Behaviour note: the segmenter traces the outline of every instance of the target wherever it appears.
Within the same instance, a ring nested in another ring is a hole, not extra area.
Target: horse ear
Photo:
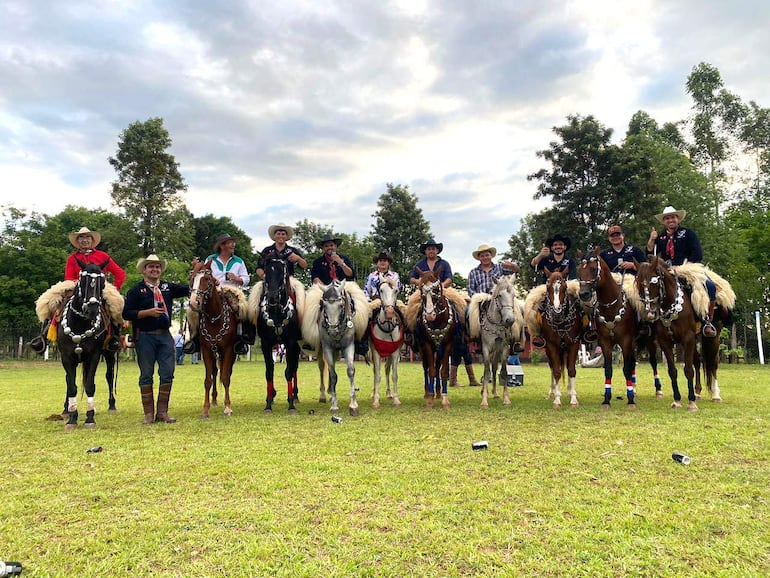
[[[549,276],[553,273],[546,267],[544,267],[543,270],[546,276],[547,277],[551,277]]]
[[[600,248],[597,244],[597,246],[595,246],[593,252],[593,256],[598,258],[600,254]]]
[[[99,266],[102,271],[106,268],[110,261],[110,258],[108,258],[101,264]]]
[[[76,257],[75,259],[81,269],[81,270],[85,270],[87,266],[87,264]]]

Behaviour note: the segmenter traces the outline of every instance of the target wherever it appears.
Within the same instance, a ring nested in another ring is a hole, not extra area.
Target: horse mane
[[[248,317],[248,306],[245,293],[239,288],[227,285],[222,285],[220,288],[223,298],[227,299],[231,307],[236,310],[237,316],[239,320],[246,320]]]
[[[540,306],[545,298],[546,290],[546,284],[541,284],[530,290],[525,300],[524,307],[524,315],[525,323],[531,330],[539,325],[537,318]]]
[[[705,310],[707,313],[708,303],[708,296],[704,285],[706,277],[710,278],[715,284],[717,288],[717,303],[724,308],[731,311],[735,306],[736,296],[729,282],[706,266],[700,263],[687,263],[677,267],[677,275],[686,279],[692,288],[692,300],[695,307],[695,299],[705,299]],[[703,294],[703,297],[696,297],[696,291]]]
[[[448,287],[443,289],[444,294],[452,305],[453,305],[457,314],[456,317],[460,324],[464,327],[466,326],[465,311],[467,304],[465,298],[460,292],[452,287]]]
[[[491,301],[493,295],[481,292],[482,293],[477,293],[472,296],[468,311],[469,327],[469,336],[473,339],[479,338],[481,334],[481,316],[480,314],[482,303]]]
[[[319,348],[320,343],[320,332],[318,323],[318,319],[320,312],[320,304],[323,296],[323,292],[319,284],[315,284],[305,293],[305,305],[304,316],[301,324],[303,340],[310,345],[314,350]]]
[[[113,284],[106,282],[103,292],[104,301],[112,321],[121,325],[124,321],[122,315],[124,303],[124,298]]]
[[[352,281],[349,281],[344,284],[344,291],[352,298],[355,310],[353,322],[354,324],[356,339],[360,340],[368,328],[369,316],[370,311],[367,298],[365,294],[358,284]]]
[[[48,319],[52,319],[64,302],[65,294],[69,291],[74,291],[76,281],[67,280],[55,284],[39,296],[35,303],[36,313],[41,323]]]
[[[249,295],[247,303],[248,307],[248,318],[251,322],[256,324],[258,318],[261,313],[261,309],[260,306],[264,283],[264,281],[258,281],[252,288]]]
[[[264,281],[258,281],[252,288],[249,295],[246,309],[248,318],[252,323],[256,323],[258,318],[261,313],[261,303],[264,285]],[[295,306],[297,314],[297,320],[301,325],[305,309],[306,290],[300,281],[291,276],[289,278],[292,290],[296,299]]]

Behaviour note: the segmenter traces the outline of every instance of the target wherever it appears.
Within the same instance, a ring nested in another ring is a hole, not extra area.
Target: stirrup
[[[183,347],[183,352],[186,354],[193,354],[199,351],[199,348],[195,340],[186,341]]]
[[[703,323],[702,332],[702,336],[711,338],[717,336],[717,332],[715,326],[708,320]]]
[[[30,348],[37,353],[41,354],[45,351],[46,347],[46,343],[45,339],[41,336],[35,336],[29,343]]]
[[[249,349],[247,344],[243,341],[239,339],[235,344],[234,346],[234,350],[237,355],[243,355],[247,354]]]
[[[585,341],[590,342],[594,342],[598,340],[598,335],[596,331],[594,330],[590,330],[589,328],[589,330],[585,332],[584,337]]]
[[[110,337],[105,345],[105,350],[112,352],[117,352],[121,350],[121,345],[120,340],[114,335]]]
[[[545,347],[545,339],[540,335],[536,335],[531,340],[533,347],[537,348],[541,348]]]
[[[513,346],[513,350],[514,354],[521,353],[525,350],[521,343],[519,342],[515,342]]]

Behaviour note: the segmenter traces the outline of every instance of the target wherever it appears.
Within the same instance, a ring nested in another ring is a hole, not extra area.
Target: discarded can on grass
[[[488,449],[488,441],[484,440],[476,442],[472,442],[472,449],[475,451]]]
[[[20,576],[23,570],[21,562],[5,561],[0,561],[0,577],[13,576]]]
[[[331,419],[332,422],[337,423],[342,423],[343,420],[342,417],[338,416],[332,416]]]
[[[98,453],[103,451],[103,450],[102,446],[95,446],[97,447],[93,447],[87,450],[87,453]]]
[[[684,465],[689,465],[691,461],[690,457],[680,452],[674,452],[672,455],[672,459],[676,462],[680,463]]]

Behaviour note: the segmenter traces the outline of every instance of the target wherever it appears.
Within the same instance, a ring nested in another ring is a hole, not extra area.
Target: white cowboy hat
[[[140,258],[137,263],[137,267],[136,268],[138,273],[144,274],[144,269],[147,264],[152,263],[159,263],[161,266],[161,273],[162,275],[167,266],[167,260],[161,259],[155,254],[152,254],[144,258]]]
[[[280,230],[284,230],[287,235],[287,240],[292,239],[294,231],[292,227],[284,224],[273,224],[268,229],[268,234],[271,240],[275,241],[274,235],[276,231]]]
[[[90,235],[93,240],[93,247],[98,246],[101,240],[101,236],[98,232],[89,230],[87,227],[81,227],[81,229],[68,235],[71,243],[74,247],[79,248],[77,241],[78,236],[85,235]]]
[[[472,252],[473,259],[479,260],[479,255],[484,252],[490,252],[493,259],[496,255],[497,249],[486,244],[480,244],[478,249]]]
[[[665,216],[674,214],[677,215],[680,221],[684,219],[688,211],[685,210],[677,210],[672,206],[666,206],[661,214],[656,215],[656,219],[663,224],[663,219]]]

